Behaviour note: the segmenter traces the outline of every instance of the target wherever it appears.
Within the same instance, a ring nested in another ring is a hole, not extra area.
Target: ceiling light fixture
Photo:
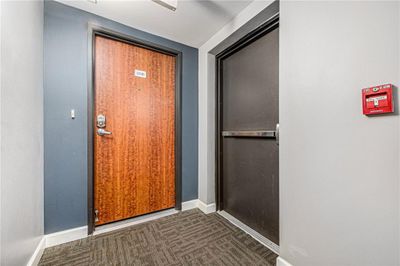
[[[151,0],[156,3],[173,11],[175,11],[177,8],[177,4],[178,0]]]

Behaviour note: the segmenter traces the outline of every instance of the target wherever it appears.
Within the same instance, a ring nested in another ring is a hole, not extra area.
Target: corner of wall
[[[275,1],[255,1],[251,3],[200,47],[198,56],[199,60],[198,76],[199,102],[198,104],[199,108],[198,131],[199,129],[198,150],[198,195],[200,200],[207,204],[211,204],[215,202],[215,113],[215,56],[211,55],[210,51],[242,26]]]
[[[1,121],[0,136],[1,147],[0,162],[0,264],[13,265],[22,265],[33,260],[34,255],[40,253],[44,230],[43,203],[43,183],[44,179],[43,170],[43,67],[43,31],[44,1],[0,1],[0,62],[1,110],[0,117]],[[30,134],[25,134],[27,129]]]
[[[41,258],[46,247],[46,240],[45,236],[43,236],[37,246],[33,254],[29,260],[27,264],[27,266],[35,266],[39,264]]]
[[[294,266],[288,262],[281,257],[280,256],[277,258],[276,265],[277,266]]]

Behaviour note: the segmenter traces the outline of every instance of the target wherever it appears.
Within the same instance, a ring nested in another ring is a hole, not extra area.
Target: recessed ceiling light
[[[97,4],[97,0],[87,0],[87,1],[92,3]]]
[[[174,11],[177,9],[177,2],[179,1],[175,0],[151,0],[154,2],[171,10]]]

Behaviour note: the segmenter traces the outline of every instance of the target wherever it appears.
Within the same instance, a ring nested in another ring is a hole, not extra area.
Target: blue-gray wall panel
[[[197,198],[197,186],[198,182],[197,173],[197,159],[198,79],[198,50],[194,48],[138,30],[131,28],[107,19],[52,1],[45,1],[44,41],[44,86],[45,184],[45,233],[50,233],[71,228],[87,225],[87,100],[88,38],[87,31],[89,22],[116,31],[183,52],[182,107],[182,158],[182,195],[183,201]],[[72,120],[70,116],[70,109],[76,109],[76,119]]]

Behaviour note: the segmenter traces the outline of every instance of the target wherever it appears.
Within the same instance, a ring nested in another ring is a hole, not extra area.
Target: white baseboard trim
[[[278,257],[277,260],[277,266],[292,266],[292,264],[291,264],[282,258],[280,257]]]
[[[76,228],[75,228],[50,234],[46,235],[45,234],[46,242],[46,248],[65,243],[81,239],[87,237],[88,230],[88,226],[84,226]]]
[[[273,242],[243,223],[228,213],[224,211],[219,211],[218,213],[230,222],[239,228],[244,231],[256,240],[274,252],[279,255],[279,246],[274,243]]]
[[[215,203],[209,204],[208,205],[205,203],[199,200],[198,201],[198,208],[206,214],[208,214],[216,211],[216,205]]]
[[[38,265],[45,248],[46,248],[46,240],[45,236],[43,236],[37,246],[33,254],[27,264],[27,266],[34,266]]]
[[[196,208],[198,207],[198,203],[199,201],[198,199],[194,199],[194,200],[187,201],[182,203],[182,211],[184,211]]]
[[[188,210],[196,208],[200,209],[200,210],[206,214],[208,214],[216,211],[216,205],[215,203],[209,204],[208,205],[200,200],[198,199],[194,199],[196,200],[187,201],[182,203],[182,211]]]
[[[134,218],[119,222],[113,223],[108,225],[100,226],[95,230],[94,235],[98,235],[104,233],[110,232],[116,230],[130,226],[146,222],[177,213],[178,211],[171,209]],[[50,234],[44,236],[45,248],[50,247],[81,239],[87,237],[88,228],[86,225],[81,227],[75,228]],[[199,208],[199,199],[189,200],[191,201],[182,202],[182,211]],[[207,206],[203,212],[209,211],[210,207],[202,203],[205,206]]]

